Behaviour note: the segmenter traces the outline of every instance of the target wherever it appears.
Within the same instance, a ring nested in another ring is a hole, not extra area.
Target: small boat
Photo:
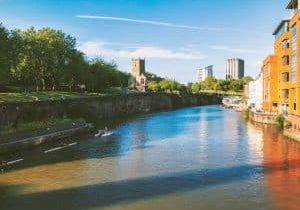
[[[115,133],[112,132],[107,132],[102,135],[101,136],[101,137],[105,137],[110,136]]]
[[[101,136],[105,134],[105,131],[103,130],[99,130],[97,134],[95,134],[95,137],[97,137]]]
[[[96,135],[95,133],[95,137],[103,137],[112,136],[110,135],[114,134],[114,132],[110,132],[106,130],[99,130],[99,131]]]

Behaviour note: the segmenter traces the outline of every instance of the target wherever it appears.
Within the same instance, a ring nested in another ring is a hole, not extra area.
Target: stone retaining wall
[[[276,119],[277,115],[269,113],[250,112],[249,117],[249,119],[255,122],[265,124],[270,124],[275,125],[276,123]]]

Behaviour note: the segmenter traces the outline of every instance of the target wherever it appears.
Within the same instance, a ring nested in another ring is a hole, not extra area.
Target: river
[[[263,126],[256,126],[243,120],[241,114],[231,110],[226,110],[218,106],[205,106],[158,113],[137,117],[113,128],[114,134],[110,136],[101,138],[91,137],[69,139],[64,144],[62,149],[55,150],[59,145],[55,144],[45,145],[26,152],[18,153],[3,157],[8,161],[20,160],[8,166],[0,177],[0,210],[7,210],[42,210],[70,210],[105,209],[109,210],[122,209],[136,209],[140,210],[151,209],[175,210],[194,209],[221,209],[242,210],[270,209],[279,210],[300,209],[300,145],[281,136],[275,128]]]

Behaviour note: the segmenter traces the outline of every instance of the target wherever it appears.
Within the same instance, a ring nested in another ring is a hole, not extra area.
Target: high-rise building
[[[208,77],[213,77],[213,65],[209,65],[211,66],[208,66],[204,68],[198,69],[197,72],[197,81],[199,82],[206,81],[204,80]]]
[[[240,79],[244,77],[244,60],[237,58],[231,58],[226,61],[226,80],[231,79]]]

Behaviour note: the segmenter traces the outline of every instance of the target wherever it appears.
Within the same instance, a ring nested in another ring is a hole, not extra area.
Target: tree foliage
[[[0,24],[0,84],[8,81],[10,65],[10,54],[12,47],[9,35],[9,31],[5,28],[3,27],[1,23]]]
[[[191,87],[192,91],[195,92],[205,91],[209,90],[216,91],[242,91],[244,87],[244,85],[250,81],[250,77],[247,77],[245,80],[244,78],[239,80],[232,79],[230,80],[221,80],[223,79],[218,80],[212,77],[208,77],[205,81],[201,82],[193,83]]]
[[[59,88],[67,87],[71,91],[79,87],[84,87],[90,91],[100,91],[106,88],[115,86],[118,87],[127,85],[129,75],[118,70],[117,66],[113,63],[106,62],[101,59],[87,60],[84,56],[84,54],[76,49],[76,39],[73,37],[62,32],[62,31],[49,28],[44,28],[37,30],[33,27],[24,31],[18,30],[9,31],[0,24],[0,84],[12,83],[30,89],[35,88],[37,91],[42,90],[55,90]]]
[[[183,85],[174,80],[166,79],[164,79],[160,81],[150,81],[148,84],[148,89],[151,91],[156,92],[160,91],[165,92],[180,92],[186,90],[186,87]]]

